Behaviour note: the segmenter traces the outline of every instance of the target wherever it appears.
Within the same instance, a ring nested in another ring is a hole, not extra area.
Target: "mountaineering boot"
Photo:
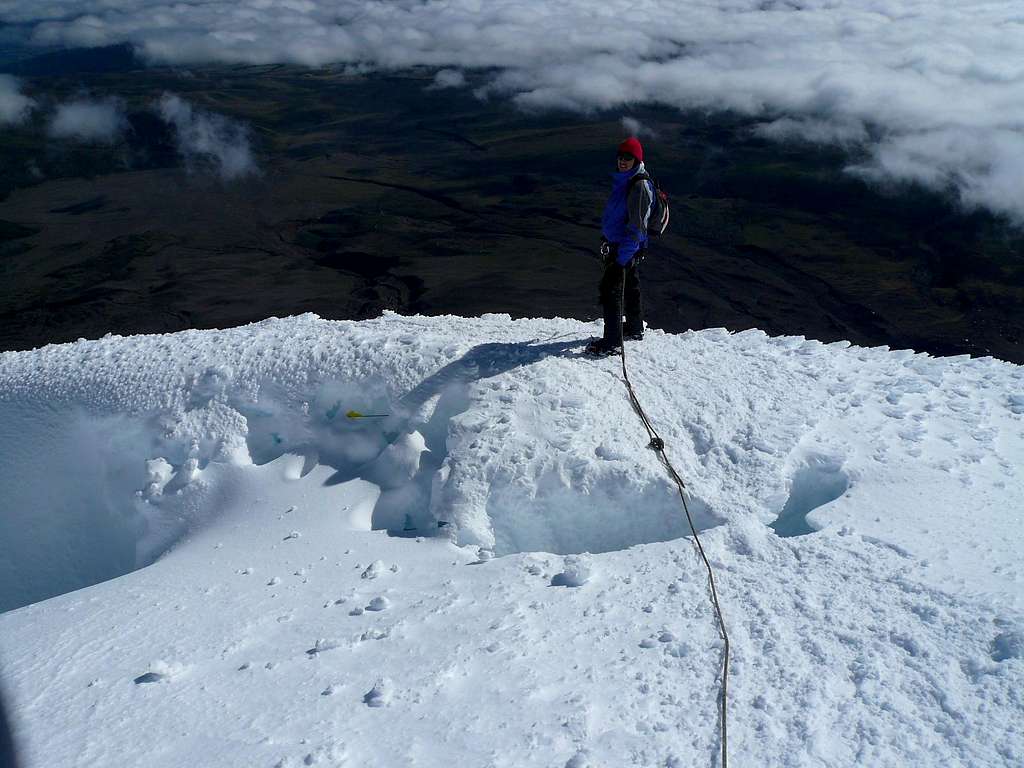
[[[588,344],[583,353],[592,357],[601,358],[616,355],[621,352],[621,345],[610,343],[603,339],[595,339]]]
[[[643,338],[643,331],[637,332],[625,332],[623,336],[624,340],[637,341],[641,341]]]

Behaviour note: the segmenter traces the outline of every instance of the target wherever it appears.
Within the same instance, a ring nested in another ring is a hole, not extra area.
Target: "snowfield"
[[[589,360],[579,352],[600,325],[561,320],[385,316],[368,322],[331,322],[307,315],[227,330],[96,340],[0,356],[0,671],[26,766],[287,767],[314,766],[543,766],[589,768],[713,766],[721,759],[717,702],[722,647],[701,566],[675,491],[627,398],[617,359]],[[951,358],[714,329],[673,336],[654,330],[628,348],[631,379],[690,490],[690,505],[715,571],[732,644],[729,758],[734,766],[1024,766],[1024,368],[991,359]]]

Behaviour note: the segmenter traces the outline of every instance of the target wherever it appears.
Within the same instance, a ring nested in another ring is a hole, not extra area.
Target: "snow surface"
[[[404,766],[709,766],[718,758],[717,681],[721,649],[705,582],[674,491],[626,397],[616,361],[579,358],[581,343],[599,327],[570,320],[386,316],[367,322],[330,322],[308,315],[228,330],[86,341],[0,356],[0,610],[0,673],[28,766]],[[678,335],[652,331],[630,350],[631,378],[690,489],[693,510],[718,579],[734,652],[730,689],[730,758],[736,766],[1018,766],[1024,764],[1024,618],[1020,542],[1024,540],[1024,368],[991,359],[948,358],[715,329]],[[385,417],[352,419],[349,410]]]

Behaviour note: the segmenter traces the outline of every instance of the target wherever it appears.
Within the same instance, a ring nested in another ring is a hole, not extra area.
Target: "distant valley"
[[[597,317],[599,219],[616,145],[625,133],[621,114],[524,113],[501,99],[481,100],[467,88],[433,89],[433,70],[370,75],[289,67],[142,68],[127,49],[50,53],[8,64],[39,102],[84,94],[122,99],[129,124],[123,140],[109,147],[48,139],[41,119],[0,133],[0,349],[22,349],[84,337],[227,326],[307,311],[335,319],[372,317],[384,310],[431,314]],[[642,267],[648,322],[669,331],[722,326],[951,354],[989,355],[1024,363],[1024,237],[989,214],[958,212],[948,201],[916,189],[876,190],[842,171],[851,158],[836,150],[779,144],[754,136],[749,119],[637,107],[628,113],[655,135],[645,137],[650,169],[672,196],[672,228]],[[153,103],[165,92],[247,126],[259,173],[230,181],[181,161],[171,129],[155,117]]]

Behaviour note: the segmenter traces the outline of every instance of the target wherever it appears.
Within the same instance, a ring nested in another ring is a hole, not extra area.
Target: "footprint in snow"
[[[392,697],[392,687],[389,680],[385,679],[380,679],[375,684],[363,697],[363,703],[372,708],[380,708],[388,705]]]
[[[383,596],[379,596],[372,599],[365,608],[368,611],[383,611],[389,608],[391,604],[387,598]]]
[[[468,564],[471,565],[482,565],[494,559],[495,555],[493,551],[482,547],[481,546],[478,550],[477,560]]]
[[[338,648],[343,645],[342,641],[336,639],[320,638],[316,640],[313,648],[307,650],[306,654],[312,657],[316,656],[320,653]]]
[[[135,684],[143,684],[169,681],[175,676],[183,671],[185,667],[178,663],[169,663],[161,660],[155,662],[150,665],[150,671],[133,679]]]
[[[666,653],[675,658],[684,658],[690,655],[692,649],[685,643],[673,643],[673,644],[666,646]]]
[[[335,766],[345,759],[346,753],[344,745],[339,742],[330,741],[322,746],[318,747],[303,758],[303,765],[308,766],[320,765],[331,766]]]
[[[142,684],[162,682],[170,679],[169,675],[157,672],[149,672],[134,678],[134,684]]]

